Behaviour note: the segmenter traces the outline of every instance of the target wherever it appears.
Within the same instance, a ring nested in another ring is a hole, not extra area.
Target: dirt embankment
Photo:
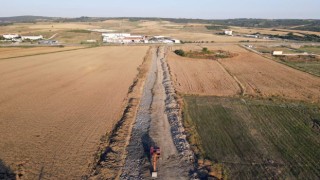
[[[17,174],[21,174],[24,179],[36,179],[40,178],[49,179],[80,179],[82,175],[86,174],[89,165],[94,163],[93,158],[99,145],[101,136],[105,135],[107,131],[111,131],[123,113],[123,109],[128,101],[127,96],[129,88],[138,72],[137,68],[142,62],[148,47],[100,47],[66,52],[2,60],[0,62],[0,147],[0,159]]]

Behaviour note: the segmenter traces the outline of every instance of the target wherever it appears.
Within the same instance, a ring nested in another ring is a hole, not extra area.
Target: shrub
[[[181,49],[177,50],[175,50],[174,53],[180,56],[184,56],[183,57],[185,56],[185,52]]]
[[[209,48],[206,47],[202,48],[202,52],[205,53],[209,52],[208,51],[208,49]]]

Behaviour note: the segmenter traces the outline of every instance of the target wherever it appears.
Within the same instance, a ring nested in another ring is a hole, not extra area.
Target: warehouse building
[[[21,38],[23,41],[26,40],[33,40],[31,41],[36,40],[42,40],[43,38],[43,36],[41,35],[37,36],[21,36]]]
[[[20,35],[16,34],[5,34],[1,36],[4,36],[2,37],[8,40],[16,39],[20,38]]]

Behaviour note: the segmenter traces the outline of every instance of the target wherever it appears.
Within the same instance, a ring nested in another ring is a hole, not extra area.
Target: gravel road
[[[167,48],[163,47],[154,50],[154,54],[149,74],[148,74],[137,116],[136,121],[133,127],[130,142],[127,148],[127,155],[123,169],[120,179],[151,179],[150,171],[151,167],[149,159],[149,150],[151,146],[155,145],[161,148],[161,156],[158,163],[158,179],[190,179],[190,173],[193,168],[193,154],[186,139],[180,117],[179,116],[180,108],[176,100],[176,95],[171,81],[166,59],[166,54]]]

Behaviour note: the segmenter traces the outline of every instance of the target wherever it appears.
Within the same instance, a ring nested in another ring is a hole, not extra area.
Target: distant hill
[[[14,23],[31,22],[48,21],[51,21],[59,19],[59,18],[50,17],[38,16],[15,16],[11,17],[0,17],[0,22],[5,23]]]
[[[16,16],[14,17],[0,17],[0,25],[8,25],[12,23],[33,22],[53,21],[60,22],[94,22],[107,20],[112,19],[128,19],[131,21],[149,20],[153,21],[157,21],[161,20],[164,21],[168,21],[176,23],[196,23],[211,24],[215,24],[225,26],[253,27],[254,28],[279,28],[299,30],[312,31],[320,32],[320,20],[310,19],[249,19],[245,18],[239,19],[212,20],[204,19],[197,19],[175,18],[158,18],[152,17],[148,18],[134,17],[117,17],[113,18],[103,17],[87,17],[85,16],[73,18],[52,17],[38,16]]]

